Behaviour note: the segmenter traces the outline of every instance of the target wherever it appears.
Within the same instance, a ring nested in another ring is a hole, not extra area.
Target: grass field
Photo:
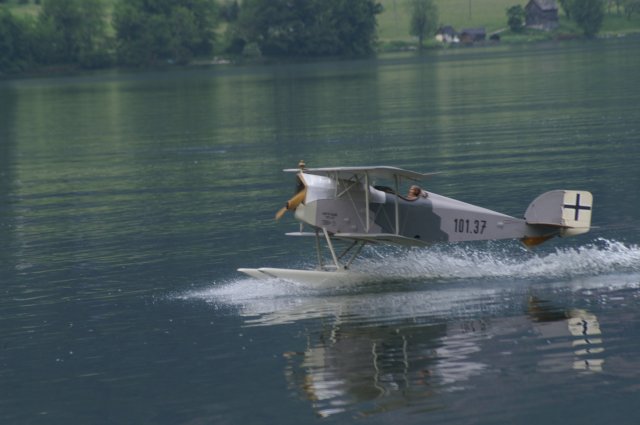
[[[26,15],[37,16],[37,15],[41,7],[31,2],[27,4],[21,4],[16,0],[8,0],[0,5],[0,9],[5,8],[11,11],[14,16],[22,16]]]
[[[484,27],[488,34],[507,27],[507,20],[506,11],[509,7],[519,4],[524,7],[529,0],[435,0],[438,10],[440,25],[451,25],[458,31],[464,28]],[[379,40],[384,44],[394,41],[409,42],[413,40],[409,33],[409,26],[410,14],[408,6],[408,0],[378,0],[384,7],[383,13],[378,16],[378,32]],[[634,32],[640,32],[640,14],[635,14],[630,21],[612,10],[611,14],[607,13],[601,30],[601,35],[616,34],[624,34]],[[559,31],[580,34],[579,28],[572,22],[566,21],[563,11],[559,11],[561,27]],[[524,34],[516,37],[524,41],[537,38]]]
[[[490,33],[507,26],[506,8],[520,3],[523,7],[528,1],[508,0],[436,0],[440,23],[444,25],[452,25],[457,31],[463,28],[484,27]],[[409,18],[410,14],[407,0],[379,0],[385,10],[378,18],[379,39],[383,42],[394,40],[408,41],[412,39],[409,33]]]

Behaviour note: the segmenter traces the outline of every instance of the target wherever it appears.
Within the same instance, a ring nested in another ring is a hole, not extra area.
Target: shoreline
[[[180,65],[168,63],[144,67],[130,67],[114,65],[102,68],[86,69],[74,64],[60,64],[12,73],[0,73],[0,81],[6,81],[17,79],[82,76],[94,73],[111,71],[120,72],[136,72],[140,73],[184,69],[229,67],[251,65],[267,65],[287,63],[301,63],[335,61],[372,58],[387,54],[400,53],[424,53],[456,49],[494,48],[502,46],[522,46],[549,43],[566,43],[579,41],[592,42],[615,39],[615,40],[640,39],[640,31],[631,31],[623,33],[608,32],[592,38],[587,38],[580,34],[568,33],[557,33],[549,37],[529,39],[525,37],[521,39],[509,37],[505,40],[487,40],[471,43],[441,43],[437,42],[428,44],[421,50],[417,48],[416,44],[404,41],[394,40],[380,42],[374,54],[360,57],[337,57],[333,56],[319,57],[238,57],[221,55],[210,58],[195,59],[187,65]]]

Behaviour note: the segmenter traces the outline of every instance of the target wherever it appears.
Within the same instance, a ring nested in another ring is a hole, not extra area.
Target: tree
[[[332,0],[333,7],[327,7],[328,14],[324,18],[330,23],[335,23],[337,34],[338,47],[337,54],[347,56],[361,56],[373,53],[376,40],[377,40],[377,26],[376,15],[380,14],[383,10],[382,5],[373,0]],[[331,26],[319,25],[320,28],[331,30]],[[325,1],[319,0],[322,4]],[[320,20],[320,24],[325,23]]]
[[[215,0],[157,0],[152,2],[145,0],[119,0],[114,9],[113,20],[116,32],[117,52],[119,62],[130,65],[150,65],[162,62],[173,62],[185,64],[191,61],[194,56],[210,54],[213,50],[214,32],[217,21],[217,8]]]
[[[371,53],[376,39],[376,15],[382,11],[381,6],[372,0],[243,0],[241,4],[237,21],[229,27],[228,35],[230,47],[233,53],[240,53],[249,49],[270,56],[328,56],[332,55],[351,56],[365,55]]]
[[[607,0],[607,5],[608,13],[611,14],[612,5],[613,6],[615,5],[617,14],[620,15],[620,10],[623,0]]]
[[[225,2],[220,5],[220,9],[219,14],[220,18],[226,22],[233,22],[237,20],[239,12],[240,7],[238,1],[239,0],[225,0]]]
[[[623,0],[623,5],[624,13],[628,20],[630,20],[633,14],[636,13],[640,13],[640,0]]]
[[[410,10],[410,35],[418,37],[419,50],[423,48],[423,43],[425,38],[435,33],[438,23],[438,12],[437,7],[432,0],[410,0],[409,4]]]
[[[37,36],[39,48],[37,54],[40,63],[77,63],[84,67],[93,67],[106,65],[108,61],[108,39],[106,29],[106,11],[102,0],[47,0],[43,5],[38,21]]]
[[[522,31],[524,29],[525,19],[525,12],[524,8],[520,5],[515,5],[507,8],[508,25],[511,30],[512,31],[517,33]]]
[[[14,17],[10,12],[5,9],[0,9],[0,74],[5,72],[10,73],[24,70],[31,66],[33,60],[31,50],[33,34],[31,21],[24,19]]]
[[[593,37],[601,28],[604,18],[605,6],[603,0],[573,0],[571,11],[572,18],[582,30],[587,37]]]
[[[559,0],[561,6],[564,12],[567,19],[571,19],[571,10],[573,2],[573,0]]]

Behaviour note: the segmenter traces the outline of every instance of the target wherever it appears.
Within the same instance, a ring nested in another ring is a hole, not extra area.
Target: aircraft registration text
[[[479,234],[483,234],[486,228],[487,220],[474,220],[458,218],[459,219],[454,219],[454,230],[456,233]]]

